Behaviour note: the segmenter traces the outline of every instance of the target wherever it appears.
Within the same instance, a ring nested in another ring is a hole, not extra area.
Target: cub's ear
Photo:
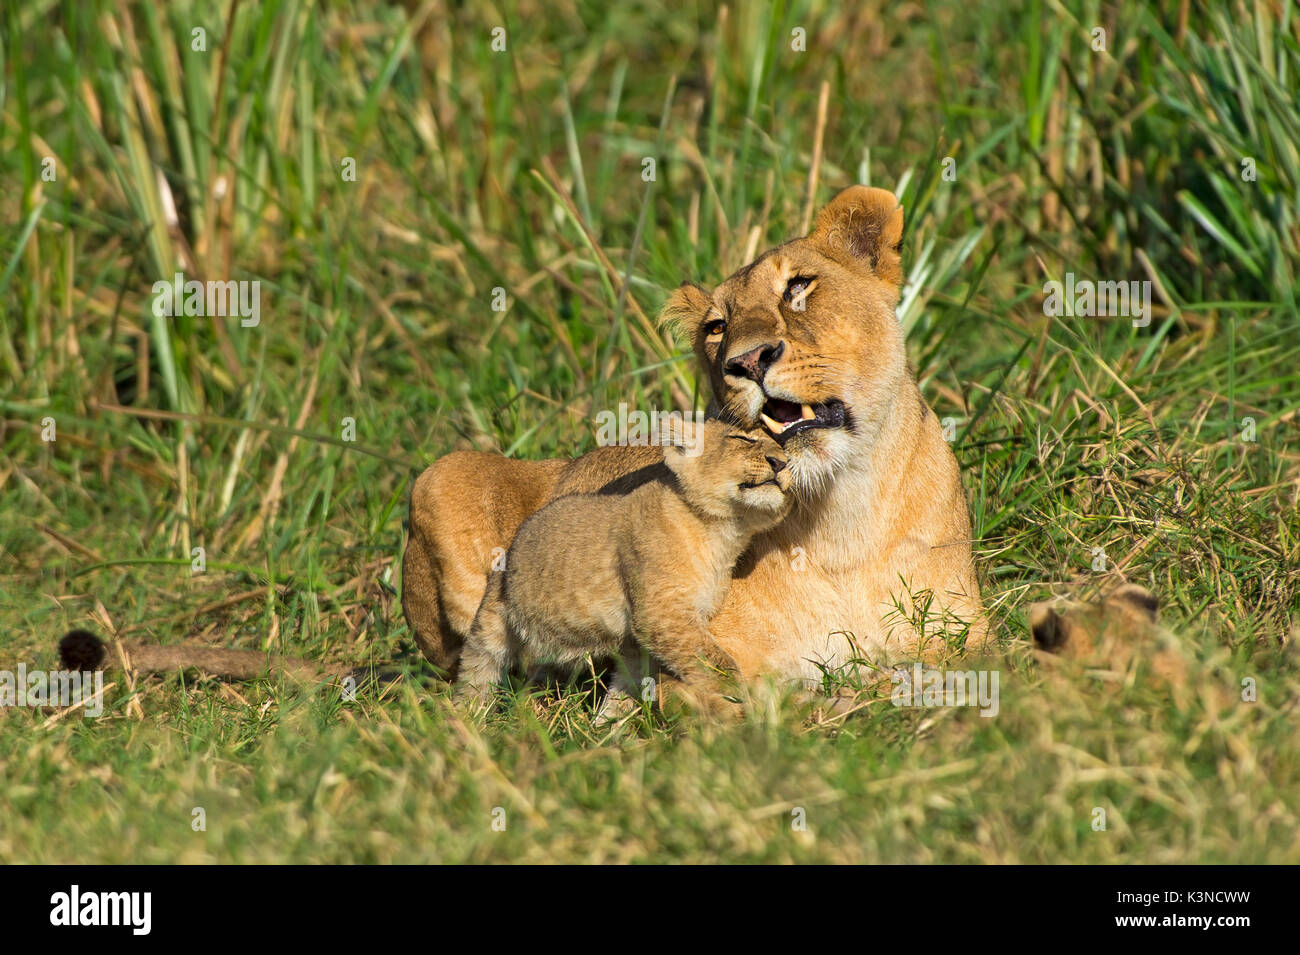
[[[809,238],[821,245],[832,256],[847,256],[867,262],[880,279],[900,286],[903,278],[899,253],[904,223],[903,210],[896,196],[888,190],[857,185],[843,190],[818,213],[816,226]]]
[[[696,331],[712,306],[712,299],[707,291],[695,283],[685,282],[668,297],[659,314],[658,323],[661,328],[668,328],[677,335],[684,337],[689,343],[694,341]]]
[[[669,467],[676,473],[683,457],[697,457],[701,451],[704,425],[689,419],[684,419],[675,414],[661,420],[659,440],[664,446],[664,458]]]
[[[663,462],[673,474],[682,477],[689,460],[693,456],[688,447],[680,444],[668,444],[663,447]]]

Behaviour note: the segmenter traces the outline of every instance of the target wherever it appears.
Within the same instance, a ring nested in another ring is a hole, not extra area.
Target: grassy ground
[[[1300,673],[1288,648],[1300,610],[1300,325],[1294,280],[1300,265],[1300,18],[1289,3],[970,3],[697,5],[685,12],[605,4],[145,4],[25,0],[4,14],[0,108],[0,666],[55,666],[55,640],[74,625],[135,639],[270,648],[330,661],[419,663],[398,602],[405,496],[418,469],[453,447],[496,449],[518,456],[570,455],[592,447],[596,409],[673,407],[697,394],[692,368],[650,325],[665,291],[686,277],[712,283],[805,224],[811,207],[855,180],[897,189],[907,207],[905,324],[925,395],[951,426],[971,496],[984,590],[1002,636],[1000,713],[898,709],[877,699],[834,721],[773,701],[728,733],[647,716],[616,730],[594,726],[589,699],[517,697],[490,717],[459,710],[440,687],[412,684],[345,703],[330,689],[156,679],[112,690],[104,719],[0,709],[0,861],[503,861],[1300,862]],[[1022,612],[1031,599],[1120,576],[1156,590],[1191,662],[1186,686],[1162,690],[1137,671],[1056,680],[1031,661]],[[151,285],[176,273],[261,281],[261,324],[151,314]],[[1043,283],[1070,273],[1093,280],[1151,280],[1152,321],[1043,315]],[[1248,677],[1259,699],[1235,702]]]

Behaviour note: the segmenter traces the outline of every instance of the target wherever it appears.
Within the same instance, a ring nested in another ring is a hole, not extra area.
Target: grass
[[[420,467],[454,447],[493,449],[524,457],[576,454],[593,446],[595,410],[700,402],[694,369],[653,327],[654,309],[682,278],[715,283],[767,246],[798,233],[809,211],[854,180],[897,189],[906,205],[904,324],[925,395],[951,427],[970,493],[985,597],[1000,630],[1001,712],[898,709],[868,694],[849,716],[827,719],[774,697],[726,733],[646,714],[617,730],[594,725],[589,698],[515,695],[490,716],[459,709],[440,686],[413,682],[345,704],[331,688],[155,679],[112,690],[103,720],[0,709],[0,860],[45,862],[356,861],[1300,862],[1299,675],[1292,652],[1300,601],[1297,270],[1300,266],[1300,23],[1290,3],[1015,3],[977,10],[944,0],[891,12],[882,4],[698,5],[683,15],[649,5],[243,4],[25,1],[6,8],[0,68],[0,666],[54,666],[57,636],[77,625],[141,640],[262,647],[331,661],[420,664],[398,604],[405,498]],[[1191,663],[1186,687],[1160,688],[1138,671],[1058,679],[1031,660],[1022,613],[1030,600],[1118,576],[1155,589]],[[261,324],[151,314],[151,286],[174,275],[261,281]],[[1153,321],[1043,315],[1043,284],[1065,275],[1154,283]],[[1222,705],[1250,677],[1258,702]]]

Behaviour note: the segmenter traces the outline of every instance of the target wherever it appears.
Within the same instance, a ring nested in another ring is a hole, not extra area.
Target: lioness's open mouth
[[[842,401],[834,399],[818,404],[801,404],[777,398],[769,397],[761,410],[760,417],[765,427],[781,445],[798,434],[817,428],[832,428],[849,426],[849,418],[846,407]]]

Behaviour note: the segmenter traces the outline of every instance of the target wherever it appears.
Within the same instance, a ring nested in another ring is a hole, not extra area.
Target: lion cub
[[[1108,590],[1098,599],[1086,603],[1061,597],[1034,603],[1028,613],[1031,634],[1037,649],[1048,655],[1041,659],[1067,658],[1117,673],[1125,673],[1138,663],[1143,664],[1155,684],[1169,688],[1180,688],[1187,680],[1187,660],[1176,638],[1158,622],[1159,601],[1155,594],[1136,584],[1129,583]]]
[[[694,705],[713,710],[726,705],[720,691],[723,672],[737,669],[734,659],[714,641],[707,626],[726,593],[735,564],[753,536],[778,524],[791,507],[790,474],[782,449],[762,430],[742,431],[711,419],[686,436],[692,444],[665,447],[662,475],[623,495],[575,494],[554,500],[523,522],[506,555],[504,569],[492,574],[462,651],[459,682],[480,694],[519,661],[573,663],[588,655],[621,657],[625,664],[624,679],[638,670],[642,648],[677,679]]]

